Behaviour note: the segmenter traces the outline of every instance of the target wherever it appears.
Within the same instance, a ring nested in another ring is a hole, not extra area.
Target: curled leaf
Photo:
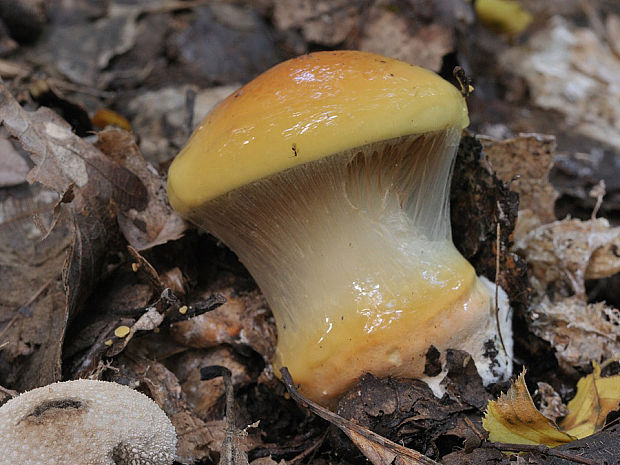
[[[556,424],[537,410],[527,389],[524,378],[525,374],[525,369],[506,393],[501,395],[496,401],[490,401],[483,421],[483,426],[489,433],[490,441],[517,444],[544,444],[552,447],[573,441],[577,438],[559,430]]]
[[[495,401],[490,401],[482,425],[489,433],[490,441],[514,444],[542,444],[553,447],[589,436],[601,430],[604,426],[607,415],[618,408],[620,404],[620,375],[602,378],[600,365],[593,363],[594,372],[580,379],[577,385],[577,394],[568,404],[569,413],[558,425],[537,410],[527,389],[524,378],[525,369],[508,391]]]

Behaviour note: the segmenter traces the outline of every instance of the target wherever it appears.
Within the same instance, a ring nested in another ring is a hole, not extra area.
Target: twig
[[[185,99],[185,106],[186,118],[185,125],[186,137],[184,138],[189,138],[193,130],[194,120],[195,103],[197,94],[195,89],[190,88],[186,90]]]
[[[188,10],[204,5],[215,2],[212,0],[171,0],[161,4],[157,4],[153,6],[149,6],[140,9],[140,14],[155,14],[171,12],[178,10]]]
[[[6,388],[0,385],[0,392],[10,397],[15,397],[19,395],[19,392],[17,391]]]
[[[485,436],[479,429],[471,420],[469,417],[465,416],[463,418],[465,422],[476,435],[480,440],[480,443],[483,443],[487,439]]]
[[[132,268],[135,273],[140,273],[141,277],[144,277],[156,293],[160,294],[164,291],[165,287],[157,271],[135,248],[128,244],[127,248],[133,259]]]
[[[236,465],[240,463],[239,459],[240,454],[246,454],[238,449],[238,445],[235,440],[240,434],[236,426],[234,399],[234,392],[232,380],[232,374],[230,370],[223,366],[207,366],[200,369],[201,380],[207,380],[221,376],[224,382],[225,396],[225,436],[221,446],[219,464],[224,465]],[[245,463],[247,463],[247,457],[245,457]]]
[[[108,99],[113,97],[116,95],[112,92],[108,91],[103,91],[96,88],[86,86],[78,85],[62,80],[54,78],[49,78],[45,80],[53,86],[59,89],[91,96],[99,98]]]
[[[218,308],[227,301],[223,295],[219,294],[213,294],[207,298],[194,304],[189,306],[185,305],[181,306],[178,302],[172,302],[173,299],[176,300],[176,298],[168,288],[162,294],[163,299],[167,294],[171,297],[167,299],[170,303],[168,310],[164,310],[164,321],[162,322],[162,326],[167,326],[180,321],[185,321],[196,316],[212,311]]]
[[[328,432],[329,431],[325,431],[325,433],[312,445],[291,459],[286,463],[293,464],[302,460],[309,455],[315,451],[324,441],[327,436]]]
[[[501,329],[499,318],[499,288],[500,266],[500,254],[501,226],[498,218],[496,230],[496,239],[495,282],[495,315],[497,330],[502,348],[507,357],[509,357],[508,353],[505,346],[502,334]]]
[[[340,428],[344,432],[350,431],[374,443],[379,445],[393,453],[411,460],[422,465],[439,465],[437,462],[416,451],[397,444],[382,436],[372,431],[342,417],[324,408],[303,396],[297,391],[292,378],[287,368],[283,366],[280,370],[283,381],[291,397],[298,403],[302,405],[307,405],[310,410],[317,415]]]
[[[575,455],[570,453],[552,449],[547,446],[543,445],[513,444],[508,443],[488,442],[484,442],[481,447],[496,449],[503,452],[525,452],[555,457],[577,463],[588,465],[597,465],[597,463],[593,460]]]

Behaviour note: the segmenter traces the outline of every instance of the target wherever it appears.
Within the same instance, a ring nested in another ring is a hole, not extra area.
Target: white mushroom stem
[[[126,386],[110,382],[86,380],[77,380],[53,384],[32,390],[10,400],[0,408],[0,465],[18,464],[27,465],[64,465],[74,463],[85,465],[170,465],[174,460],[177,440],[174,428],[164,412],[148,397]]]
[[[216,198],[192,213],[191,219],[214,234],[235,251],[263,290],[275,315],[278,326],[277,365],[286,365],[304,393],[316,400],[329,401],[367,370],[379,376],[423,377],[425,353],[432,344],[442,352],[451,347],[471,352],[486,384],[511,374],[511,337],[508,305],[504,298],[500,320],[507,352],[500,346],[494,310],[493,291],[477,278],[473,269],[452,244],[449,219],[449,189],[451,170],[461,131],[453,129],[430,134],[406,137],[362,147],[285,170]]]

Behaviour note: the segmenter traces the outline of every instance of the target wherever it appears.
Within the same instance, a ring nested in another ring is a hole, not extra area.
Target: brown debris
[[[588,370],[592,360],[601,361],[615,357],[620,353],[620,311],[602,302],[590,304],[574,296],[552,300],[545,297],[538,303],[533,305],[529,313],[532,321],[530,327],[534,334],[550,342],[562,367],[569,372],[575,367]]]
[[[122,212],[118,219],[121,230],[127,241],[139,252],[181,237],[187,227],[186,223],[171,209],[168,202],[164,179],[154,171],[152,167],[144,160],[131,134],[121,129],[112,128],[98,133],[98,140],[95,146],[108,156],[138,177],[146,187],[148,202],[145,208],[131,208]]]
[[[188,351],[172,359],[168,365],[178,378],[188,403],[198,417],[206,420],[217,418],[221,412],[221,400],[224,394],[224,383],[221,377],[208,380],[202,380],[200,374],[200,368],[214,365],[226,367],[232,374],[233,389],[237,390],[249,384],[252,380],[248,368],[232,349],[226,346],[218,346],[211,349],[203,349]]]
[[[375,432],[380,432],[393,441],[419,450],[432,451],[438,455],[447,453],[442,445],[448,436],[462,447],[473,448],[480,444],[482,437],[480,420],[478,414],[491,397],[484,388],[471,357],[466,353],[459,351],[449,351],[447,357],[448,373],[443,382],[447,393],[442,399],[436,398],[426,384],[418,380],[393,379],[381,380],[369,375],[363,376],[358,384],[349,390],[340,400],[336,411],[339,415]]]
[[[197,417],[185,400],[182,389],[175,375],[161,364],[150,360],[141,360],[137,361],[128,361],[116,375],[129,379],[133,379],[137,383],[144,383],[147,387],[150,395],[166,413],[175,427],[178,438],[177,458],[182,463],[194,463],[201,460],[212,459],[218,456],[225,436],[225,423],[221,420],[206,422]],[[251,446],[252,442],[248,439],[247,444]]]
[[[617,171],[620,10],[609,2],[519,0],[536,18],[529,32],[511,42],[480,29],[471,2],[376,0],[219,2],[196,0],[145,2],[58,0],[42,15],[41,0],[0,0],[0,10],[8,5],[13,16],[0,15],[0,75],[7,85],[0,88],[0,188],[0,384],[20,390],[72,376],[108,376],[148,392],[169,413],[180,435],[179,463],[276,463],[358,463],[361,450],[374,464],[435,463],[411,447],[447,464],[567,463],[543,450],[521,450],[519,456],[480,446],[479,408],[488,397],[466,353],[450,352],[444,399],[435,399],[420,382],[365,378],[344,402],[360,425],[313,406],[312,410],[346,432],[354,440],[327,434],[328,425],[290,400],[269,365],[277,336],[265,299],[234,256],[214,240],[185,224],[170,210],[165,193],[166,165],[215,103],[278,60],[310,51],[338,48],[370,50],[431,68],[446,77],[457,64],[472,76],[475,89],[468,101],[474,131],[482,128],[497,137],[465,137],[457,160],[452,197],[454,241],[477,270],[506,289],[517,312],[518,362],[540,370],[554,389],[539,383],[542,403],[557,418],[572,390],[571,375],[590,366],[590,358],[601,359],[620,353],[620,316],[614,291],[620,281],[620,235],[616,234],[620,199],[620,178]],[[618,454],[618,425],[612,425],[594,436],[562,448],[568,456],[612,464]],[[225,418],[223,378],[200,380],[200,369],[214,364],[231,370],[236,422]],[[126,117],[134,133],[109,129],[93,136],[90,120],[101,107]],[[602,203],[589,192],[603,178],[608,188]],[[33,43],[23,48],[10,34],[25,33]],[[35,17],[15,14],[24,5],[36,5]],[[438,369],[429,350],[428,372]],[[12,393],[0,386],[0,404]],[[15,29],[21,19],[32,22],[28,28]],[[556,134],[559,152],[552,137],[523,131]],[[582,218],[555,222],[557,215]],[[532,283],[526,280],[527,259]]]
[[[241,84],[231,83],[226,85],[201,89],[188,85],[176,87],[168,86],[160,89],[144,92],[129,101],[127,111],[132,118],[132,126],[135,132],[140,135],[139,146],[143,156],[149,161],[156,165],[171,159],[185,142],[191,133],[215,105],[239,88]],[[195,92],[193,105],[188,105],[188,94]],[[193,120],[191,127],[187,124],[189,119]]]
[[[454,38],[452,30],[440,24],[420,25],[414,30],[404,17],[388,10],[375,8],[370,15],[365,25],[363,34],[359,41],[358,46],[362,50],[381,54],[395,58],[436,71],[441,69],[443,57],[454,50]]]
[[[512,236],[515,225],[519,203],[518,193],[510,190],[509,185],[501,180],[483,164],[482,145],[476,138],[464,135],[460,145],[454,171],[450,197],[452,234],[455,245],[475,268],[477,273],[485,276],[495,283],[496,272],[499,278],[499,285],[507,292],[512,306],[526,308],[529,297],[529,289],[526,275],[527,269],[524,261],[511,251],[513,241]],[[496,265],[498,225],[500,241],[499,258],[499,269]]]
[[[28,165],[25,160],[13,145],[9,138],[4,135],[0,135],[0,152],[2,155],[2,166],[0,169],[0,188],[14,186],[26,182],[26,176],[29,170]],[[3,130],[0,134],[4,132]]]
[[[481,142],[492,172],[505,183],[509,184],[511,189],[519,194],[519,209],[517,227],[514,233],[517,239],[536,226],[555,221],[554,206],[557,195],[553,187],[549,182],[549,173],[553,165],[553,157],[555,149],[555,137],[536,134],[523,134],[518,137],[503,140],[499,140],[486,136],[476,136],[477,140]]]
[[[605,219],[599,218],[586,221],[567,219],[538,227],[522,238],[515,246],[527,258],[531,272],[530,280],[537,295],[531,306],[528,315],[532,332],[550,343],[554,349],[558,360],[565,370],[571,371],[573,367],[587,368],[592,360],[600,361],[616,356],[620,351],[620,311],[602,302],[587,303],[585,281],[589,278],[610,276],[618,272],[618,259],[615,246],[620,236],[620,228],[611,228]]]
[[[401,465],[437,465],[437,462],[414,450],[401,446],[358,424],[332,412],[305,398],[297,390],[287,368],[281,368],[282,377],[288,391],[293,399],[300,404],[305,405],[317,415],[335,425],[348,436],[374,465],[386,465],[394,463]]]
[[[65,221],[60,226],[55,219],[51,220],[48,231],[39,231],[42,237],[53,237],[60,249],[55,253],[53,267],[38,285],[30,288],[35,290],[48,280],[54,283],[51,288],[63,294],[65,299],[58,294],[54,304],[48,303],[43,307],[45,314],[31,321],[40,328],[41,322],[48,319],[47,330],[36,337],[38,341],[28,353],[35,353],[28,363],[42,363],[37,369],[27,371],[25,376],[21,376],[19,386],[24,389],[50,383],[60,379],[60,350],[67,320],[75,316],[86,296],[101,274],[106,251],[114,237],[116,213],[130,204],[140,208],[144,201],[144,189],[140,181],[122,168],[106,159],[98,150],[72,133],[67,123],[50,111],[44,108],[34,112],[27,112],[22,109],[5,87],[0,87],[0,118],[9,132],[19,139],[24,149],[28,151],[35,166],[26,177],[30,183],[38,182],[59,195],[72,191],[66,203],[54,205],[58,215]],[[37,237],[30,234],[23,237],[32,240]],[[19,319],[19,325],[26,323],[27,319]],[[67,240],[71,241],[68,248]]]
[[[531,231],[517,242],[516,249],[526,256],[531,270],[531,282],[538,295],[542,296],[546,294],[549,286],[553,284],[554,292],[566,295],[574,294],[582,300],[586,297],[585,280],[589,278],[610,276],[618,271],[617,249],[613,246],[618,243],[620,236],[620,228],[611,228],[607,220],[599,218],[587,221],[568,219],[541,226]],[[591,263],[592,258],[596,251],[596,260]]]
[[[360,15],[365,2],[354,2],[347,0],[328,1],[324,0],[317,1],[309,0],[286,0],[274,2],[273,20],[278,30],[285,31],[299,28],[305,41],[318,43],[328,46],[335,46],[345,41],[360,20]]]
[[[585,271],[585,280],[596,279],[600,279],[612,276],[615,274],[620,272],[620,234],[606,244],[596,249],[590,257],[588,265]]]
[[[212,288],[208,292],[217,292],[225,297],[226,303],[216,310],[185,321],[174,324],[170,327],[171,334],[175,341],[188,347],[199,348],[207,348],[226,343],[235,345],[242,344],[250,347],[263,356],[265,360],[271,360],[275,346],[275,325],[261,293],[257,290],[239,292],[233,287],[226,287],[222,288]]]
[[[228,2],[210,2],[195,7],[191,14],[177,17],[178,27],[172,30],[167,42],[168,51],[176,56],[175,71],[184,82],[189,81],[204,86],[221,83],[246,82],[260,73],[278,62],[276,51],[267,29],[254,10]]]
[[[566,406],[562,401],[561,396],[556,392],[552,386],[544,382],[537,382],[538,387],[536,391],[535,396],[540,398],[540,406],[539,410],[545,417],[554,421],[562,417],[566,416],[569,412]]]
[[[541,108],[552,109],[563,115],[566,124],[578,133],[613,147],[617,150],[620,146],[620,134],[617,129],[620,118],[620,94],[614,90],[620,81],[620,62],[610,49],[609,45],[604,41],[591,29],[572,25],[564,18],[555,15],[549,22],[547,26],[538,31],[522,46],[509,49],[500,57],[500,65],[506,72],[520,76],[527,81],[533,102]],[[611,31],[614,28],[612,20]]]
[[[454,34],[452,29],[440,23],[424,24],[433,11],[408,11],[405,15],[391,2],[385,0],[373,2],[350,0],[326,1],[296,0],[275,1],[273,17],[276,28],[290,36],[298,29],[305,41],[331,47],[345,44],[344,48],[351,48],[351,44],[357,49],[381,54],[402,60],[437,71],[441,69],[443,57],[454,50]],[[433,10],[427,6],[425,10]]]
[[[77,22],[73,24],[59,25],[50,29],[45,41],[37,42],[36,46],[28,51],[29,58],[46,67],[52,76],[60,72],[72,82],[79,85],[94,87],[104,87],[111,77],[108,73],[103,72],[113,58],[126,52],[133,47],[136,37],[136,21],[141,11],[138,7],[128,6],[124,8],[120,5],[115,8],[108,9],[107,15],[90,22]]]

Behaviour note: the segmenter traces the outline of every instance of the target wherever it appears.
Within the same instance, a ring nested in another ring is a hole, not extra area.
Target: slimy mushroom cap
[[[173,462],[176,449],[176,433],[169,419],[153,400],[129,387],[110,382],[87,380],[76,380],[53,384],[28,391],[10,400],[0,408],[0,463],[31,465],[63,465],[71,463],[79,463],[85,465],[168,465]]]
[[[181,214],[209,200],[260,178],[349,149],[403,136],[443,130],[450,127],[461,129],[469,124],[465,101],[456,88],[429,70],[371,53],[355,51],[333,51],[308,54],[284,62],[268,70],[221,102],[200,125],[182,151],[175,159],[169,171],[168,190],[171,204]]]

